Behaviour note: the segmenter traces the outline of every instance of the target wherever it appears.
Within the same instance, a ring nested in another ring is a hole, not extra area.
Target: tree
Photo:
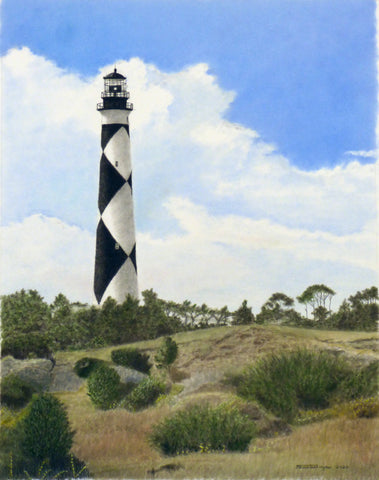
[[[328,309],[329,313],[331,310],[331,301],[335,293],[332,289],[323,284],[314,284],[316,285],[309,286],[301,295],[297,297],[298,302],[305,305],[307,319],[308,317],[308,304],[313,308],[312,312],[313,316],[317,308],[321,306],[326,308],[326,303],[329,302]]]
[[[229,311],[227,306],[225,306],[220,309],[212,310],[211,309],[212,315],[212,316],[216,321],[216,325],[218,326],[227,324],[229,319],[232,315]],[[251,311],[251,307],[250,310],[251,315],[252,315]]]
[[[158,368],[169,368],[169,366],[173,364],[177,357],[178,353],[178,345],[171,337],[167,337],[163,340],[162,344],[154,358]]]
[[[376,330],[379,311],[377,300],[378,300],[378,289],[375,287],[371,287],[362,291],[358,291],[355,295],[351,295],[347,301],[345,300],[341,305],[336,315],[336,321],[339,329],[361,330],[372,331]]]
[[[41,465],[41,462],[48,460],[52,468],[63,464],[67,458],[73,442],[74,432],[71,430],[66,411],[62,403],[51,394],[41,394],[33,399],[26,417],[22,421],[23,438],[22,447],[25,456],[35,462],[35,466]]]
[[[66,349],[74,343],[76,325],[73,321],[72,316],[72,307],[66,296],[61,293],[59,293],[55,298],[53,303],[50,305],[51,317],[49,328],[49,332],[56,349]]]
[[[21,359],[26,358],[30,355],[34,355],[43,357],[49,355],[49,333],[48,329],[51,317],[49,307],[36,290],[22,290],[13,294],[3,296],[1,300],[2,320],[2,356],[11,355]]]
[[[173,318],[169,318],[166,314],[164,308],[164,301],[158,298],[158,296],[152,289],[141,292],[145,304],[140,308],[140,317],[141,333],[144,338],[156,338],[160,336],[174,333],[182,329],[179,319]]]
[[[48,305],[39,294],[36,290],[27,290],[22,290],[12,294],[3,296],[1,300],[2,322],[2,332],[3,338],[15,334],[35,332],[37,331],[41,333],[47,331],[50,320],[50,310]]]
[[[239,308],[234,312],[233,317],[233,322],[231,322],[235,325],[240,325],[251,324],[254,320],[254,316],[252,312],[252,308],[247,306],[247,300],[244,300]]]
[[[283,293],[277,292],[270,296],[270,297],[262,307],[260,312],[257,316],[257,322],[260,323],[271,322],[278,323],[288,319],[294,311],[294,310],[290,308],[294,305],[294,300]]]

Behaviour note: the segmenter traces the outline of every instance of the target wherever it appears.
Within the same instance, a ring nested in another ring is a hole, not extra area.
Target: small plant
[[[213,451],[245,451],[256,433],[255,425],[247,416],[239,412],[237,408],[228,404],[222,404],[215,407],[207,405],[193,405],[166,418],[154,426],[150,439],[154,446],[167,455],[175,455],[197,451],[205,453]]]
[[[11,453],[9,457],[8,474],[6,477],[1,476],[1,478],[8,478],[11,480],[14,478],[19,478],[21,473],[23,479],[24,478],[31,480],[35,478],[40,480],[73,479],[89,477],[89,473],[86,464],[78,459],[72,454],[64,460],[60,466],[62,468],[51,467],[49,460],[47,459],[41,462],[39,466],[30,467],[30,462],[24,465],[24,467],[19,468],[14,471],[13,464],[13,456]]]
[[[1,381],[1,392],[0,396],[2,404],[12,408],[19,408],[25,406],[29,402],[32,397],[33,393],[36,393],[35,389],[22,379],[15,374],[11,374],[4,377]]]
[[[355,418],[372,418],[378,416],[379,412],[379,400],[374,397],[370,397],[372,398],[360,399],[353,402],[352,408]]]
[[[88,378],[91,373],[100,365],[104,365],[104,361],[96,358],[86,357],[84,357],[76,362],[74,368],[75,373],[80,377],[83,378]]]
[[[178,353],[178,347],[176,342],[170,337],[166,337],[164,340],[155,357],[155,361],[158,368],[167,368],[174,363],[177,357]]]
[[[351,418],[371,418],[375,417],[379,415],[379,399],[375,397],[371,397],[367,398],[361,398],[348,402],[340,404],[335,405],[330,409],[334,416],[339,416],[343,415],[347,416]]]
[[[305,425],[311,423],[322,421],[334,417],[332,409],[324,409],[322,410],[310,410],[300,411],[296,419],[296,425]]]
[[[112,350],[111,355],[112,360],[115,364],[134,369],[143,373],[149,374],[150,370],[152,366],[149,362],[149,355],[142,353],[137,349],[127,348],[120,348],[122,349]]]
[[[123,406],[129,410],[136,411],[147,407],[155,403],[159,396],[165,392],[165,386],[160,380],[150,377],[148,377],[136,386],[126,398],[123,402]]]
[[[116,371],[104,364],[101,364],[92,372],[88,379],[88,394],[95,406],[104,410],[115,407],[120,398],[120,377]]]

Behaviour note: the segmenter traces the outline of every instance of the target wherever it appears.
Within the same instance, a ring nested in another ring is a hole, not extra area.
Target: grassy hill
[[[96,410],[91,403],[84,384],[78,392],[63,392],[56,395],[67,405],[70,421],[75,431],[74,453],[88,465],[93,476],[108,478],[153,478],[152,470],[156,471],[155,478],[317,478],[375,479],[378,462],[378,418],[353,418],[342,413],[326,420],[301,426],[292,426],[290,434],[286,428],[270,429],[253,441],[247,453],[200,453],[168,457],[162,455],[149,444],[148,435],[152,426],[166,416],[187,404],[206,401],[214,404],[237,399],[233,387],[224,382],[225,375],[232,374],[264,355],[281,350],[290,350],[300,346],[321,348],[346,355],[355,362],[364,363],[379,356],[376,350],[376,334],[369,332],[326,331],[275,326],[253,326],[222,327],[177,334],[173,338],[179,346],[179,355],[172,371],[173,387],[171,393],[159,401],[157,405],[133,414],[121,408],[108,411]],[[93,350],[57,353],[57,364],[73,364],[82,357],[89,356],[110,361],[112,347]],[[152,356],[161,344],[161,339],[132,344]]]

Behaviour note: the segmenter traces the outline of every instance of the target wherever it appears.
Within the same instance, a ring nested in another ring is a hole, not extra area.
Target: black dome
[[[115,68],[113,72],[109,74],[102,78],[107,79],[125,79],[127,78],[122,75],[123,74],[117,73],[117,69]]]

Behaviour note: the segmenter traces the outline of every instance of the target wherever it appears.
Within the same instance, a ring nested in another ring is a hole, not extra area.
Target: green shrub
[[[5,336],[2,341],[1,352],[2,357],[10,355],[17,359],[26,359],[31,355],[41,358],[48,358],[50,353],[49,342],[47,335],[37,332],[32,332],[28,333],[22,333]]]
[[[125,399],[123,403],[123,406],[128,409],[134,411],[142,409],[148,406],[153,404],[161,394],[165,393],[165,385],[159,380],[154,378],[148,377],[138,384]]]
[[[378,392],[378,387],[379,361],[375,361],[367,366],[357,369],[351,369],[351,374],[346,376],[343,380],[336,394],[337,399],[345,400],[356,399],[363,397],[368,397],[374,395]]]
[[[245,398],[258,400],[266,408],[287,421],[293,421],[300,409],[315,409],[326,408],[338,391],[348,379],[352,377],[353,371],[342,359],[323,351],[308,351],[303,348],[292,352],[285,352],[270,356],[260,360],[254,365],[246,369],[236,391]]]
[[[178,353],[178,347],[176,342],[170,337],[166,337],[163,341],[161,346],[158,351],[155,357],[155,360],[158,368],[168,368],[176,360]]]
[[[15,374],[11,374],[4,377],[1,381],[1,403],[7,406],[13,408],[17,408],[25,406],[29,402],[32,397],[32,394],[35,393],[35,389],[30,385]]]
[[[149,355],[142,353],[137,349],[127,348],[120,348],[122,349],[112,350],[111,355],[112,360],[115,364],[134,369],[143,373],[149,374],[150,370],[152,366],[149,362]]]
[[[88,357],[84,357],[76,362],[74,368],[75,373],[80,377],[84,378],[88,378],[89,376],[94,370],[96,368],[101,364],[104,364],[104,361],[99,359]]]
[[[176,455],[196,451],[245,451],[248,447],[250,442],[256,433],[255,424],[245,415],[240,413],[237,408],[226,404],[222,404],[215,407],[207,405],[194,405],[176,413],[170,417],[166,418],[154,427],[150,438],[154,446],[159,448],[161,452],[167,455]]]
[[[104,364],[99,364],[91,374],[88,379],[88,394],[96,407],[106,410],[115,406],[120,398],[120,377],[116,371]]]
[[[62,403],[51,394],[43,394],[34,397],[31,403],[27,414],[20,423],[21,423],[23,438],[21,444],[21,449],[26,459],[31,459],[34,466],[40,465],[44,461],[48,461],[51,467],[58,467],[64,464],[67,458],[72,445],[74,432],[71,430],[66,411]]]

